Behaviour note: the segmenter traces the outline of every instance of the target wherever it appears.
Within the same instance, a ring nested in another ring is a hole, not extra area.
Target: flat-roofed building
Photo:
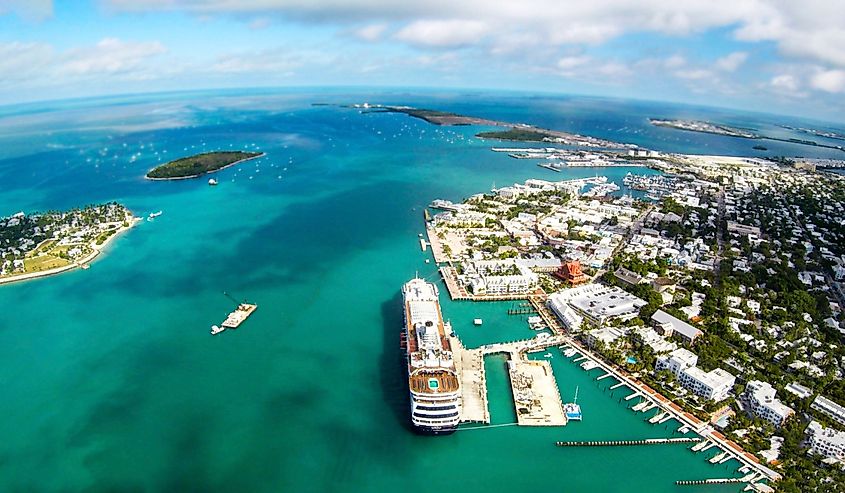
[[[781,427],[789,417],[794,414],[794,410],[781,402],[776,396],[776,391],[769,383],[756,380],[748,381],[745,391],[741,397],[751,413],[770,422],[777,427]]]
[[[697,355],[685,348],[678,348],[670,353],[657,358],[656,367],[658,371],[665,369],[673,373],[681,385],[701,397],[719,402],[727,397],[735,382],[735,377],[721,368],[717,368],[709,372],[705,372],[696,366],[697,362]]]
[[[702,331],[686,322],[679,319],[661,310],[657,310],[651,318],[658,330],[662,331],[663,335],[668,337],[674,335],[687,344],[693,344],[696,338],[704,334]]]
[[[588,284],[564,290],[550,295],[548,305],[566,325],[568,316],[567,312],[572,311],[584,320],[597,327],[604,325],[607,321],[614,320],[626,321],[636,317],[641,309],[647,302],[628,293],[618,287],[599,284]]]
[[[845,407],[844,407],[833,401],[822,396],[817,396],[811,405],[811,409],[821,412],[825,414],[841,425],[845,425]]]
[[[814,454],[839,461],[845,460],[845,433],[831,428],[826,428],[818,422],[814,420],[808,426],[805,432],[807,436],[808,451]]]
[[[729,393],[735,384],[735,376],[724,370],[719,368],[706,372],[697,367],[692,367],[682,372],[679,379],[680,383],[694,393],[704,398],[718,402],[727,398]]]
[[[666,355],[657,358],[656,369],[658,371],[665,369],[669,371],[679,378],[682,371],[695,366],[697,363],[697,355],[684,348],[678,348]]]

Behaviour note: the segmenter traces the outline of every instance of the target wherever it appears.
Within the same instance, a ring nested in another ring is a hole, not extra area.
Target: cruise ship
[[[404,312],[405,324],[401,336],[401,343],[406,352],[410,397],[411,423],[416,431],[423,434],[440,435],[453,433],[457,429],[460,411],[460,386],[449,341],[446,334],[438,300],[438,290],[436,286],[422,279],[416,278],[403,285]]]

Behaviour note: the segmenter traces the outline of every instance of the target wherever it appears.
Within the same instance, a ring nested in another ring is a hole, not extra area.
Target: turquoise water
[[[419,247],[423,208],[434,198],[458,200],[477,192],[530,178],[562,179],[603,174],[619,181],[627,169],[579,169],[557,174],[488,150],[488,145],[471,138],[473,128],[437,128],[399,114],[360,114],[355,110],[310,105],[315,101],[404,102],[543,124],[571,121],[604,137],[627,126],[592,123],[642,119],[640,106],[567,99],[542,105],[540,101],[475,95],[323,94],[265,93],[149,96],[22,107],[0,112],[0,216],[118,199],[141,216],[160,209],[163,214],[120,237],[89,270],[0,287],[0,387],[0,491],[405,491],[425,480],[427,489],[475,491],[680,491],[673,481],[733,475],[725,466],[713,466],[680,446],[641,448],[557,449],[555,439],[669,437],[672,429],[650,426],[624,406],[610,379],[599,381],[556,353],[552,363],[565,398],[577,387],[586,420],[561,429],[496,428],[464,431],[442,438],[415,437],[407,428],[407,390],[399,359],[400,286],[415,273],[436,279],[436,270]],[[265,150],[267,157],[219,172],[220,186],[211,188],[204,181],[146,182],[142,174],[163,159],[229,146]],[[470,346],[531,336],[524,318],[507,316],[508,303],[480,305],[443,301],[443,312]],[[505,424],[514,420],[503,359],[488,358],[492,421]],[[223,292],[259,303],[259,309],[241,328],[211,338],[208,327],[221,321],[233,305]],[[682,145],[655,139],[654,147]],[[480,328],[470,322],[478,316],[486,321]],[[580,112],[565,113],[577,102]]]

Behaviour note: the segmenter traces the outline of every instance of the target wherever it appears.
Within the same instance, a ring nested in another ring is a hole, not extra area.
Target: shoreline
[[[162,178],[150,177],[145,174],[144,179],[152,181],[172,181],[192,179],[202,177],[202,176],[214,173],[249,160],[256,159],[266,156],[266,153],[262,153],[256,156],[245,158],[231,163],[216,169],[204,172],[200,174],[180,177],[170,177]],[[158,167],[154,167],[147,171],[148,173]]]
[[[129,226],[119,228],[100,245],[96,245],[92,246],[93,250],[90,254],[79,260],[64,266],[58,267],[44,271],[26,273],[0,278],[0,285],[10,284],[16,282],[31,280],[60,274],[89,265],[111,242],[121,234],[131,229],[144,220],[139,217],[132,216]]]

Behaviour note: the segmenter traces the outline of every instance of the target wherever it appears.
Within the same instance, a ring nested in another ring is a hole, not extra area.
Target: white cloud
[[[845,92],[845,70],[822,70],[811,77],[810,84],[813,88],[830,93],[840,93]]]
[[[430,0],[422,2],[389,2],[382,0],[180,0],[101,0],[112,9],[133,11],[176,10],[197,14],[235,14],[239,16],[270,13],[298,19],[339,24],[359,24],[363,22],[388,23],[401,31],[400,39],[418,46],[453,46],[490,42],[501,52],[503,45],[497,40],[533,35],[535,45],[596,44],[629,33],[646,31],[678,36],[719,28],[733,29],[738,39],[749,41],[772,41],[788,56],[845,67],[845,27],[841,2],[826,0],[736,0],[729,2],[713,2],[709,0],[638,0],[598,0],[562,3],[558,0],[522,0],[518,2],[479,0]],[[742,54],[725,61],[725,71],[742,64]],[[462,26],[471,28],[471,32],[461,32]]]
[[[779,91],[791,92],[795,92],[799,90],[800,84],[797,78],[790,74],[782,74],[775,76],[771,79],[770,84],[773,88]]]
[[[668,68],[672,69],[677,68],[684,66],[687,62],[683,56],[678,55],[674,55],[664,60],[664,65]]]
[[[716,60],[715,65],[719,70],[730,72],[734,71],[744,64],[748,57],[748,53],[744,52],[734,52]]]
[[[709,70],[703,69],[687,69],[683,70],[678,70],[673,73],[676,77],[688,80],[702,80],[712,78],[713,74]]]
[[[365,41],[369,41],[371,42],[380,40],[387,28],[386,24],[380,23],[375,24],[370,24],[357,29],[353,33],[356,37]]]
[[[15,13],[20,16],[26,19],[39,20],[53,16],[53,4],[52,0],[0,0],[0,15],[11,13]]]
[[[229,74],[261,72],[266,73],[274,73],[278,75],[289,76],[299,67],[303,64],[302,55],[280,49],[278,50],[266,50],[251,53],[245,52],[224,54],[218,57],[216,61],[210,67],[210,72]]]
[[[587,56],[567,56],[569,57],[564,57],[558,60],[557,64],[556,64],[558,68],[564,71],[569,71],[575,68],[580,67],[586,64],[591,61],[591,58]]]
[[[397,32],[394,37],[399,40],[417,46],[421,46],[442,48],[447,47],[459,47],[479,42],[484,35],[489,29],[483,22],[471,20],[421,20],[409,24]]]
[[[0,44],[0,81],[9,82],[27,80],[36,76],[54,61],[54,50],[50,45],[43,43],[29,43],[13,42],[11,43]]]
[[[63,57],[64,61],[60,65],[58,70],[62,75],[79,76],[102,74],[123,74],[143,68],[143,62],[148,58],[165,53],[167,48],[161,43],[156,41],[148,42],[128,42],[113,38],[105,38],[92,47],[79,48],[70,50]]]

